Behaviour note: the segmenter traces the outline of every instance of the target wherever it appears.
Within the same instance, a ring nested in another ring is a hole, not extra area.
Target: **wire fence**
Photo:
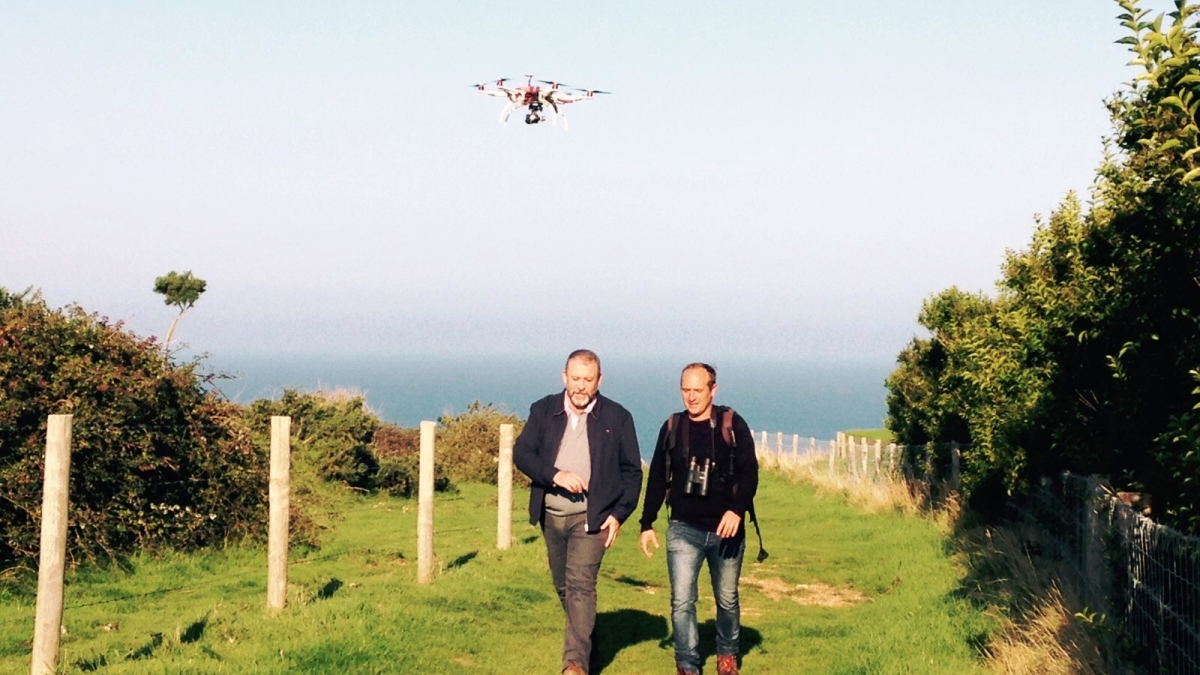
[[[1134,495],[1116,492],[1100,480],[1067,473],[1044,480],[1028,499],[1013,506],[1026,522],[1037,527],[1055,550],[1046,552],[1060,558],[1086,606],[1086,620],[1099,621],[1100,633],[1108,635],[1105,658],[1111,671],[1169,675],[1200,675],[1200,539],[1153,522],[1127,503],[1138,504]],[[835,441],[761,432],[755,436],[757,453],[764,468],[801,469],[851,482],[903,482],[911,495],[923,495],[929,503],[959,490],[961,453],[970,447],[956,444],[900,445],[839,434]]]
[[[1104,618],[1118,637],[1109,647],[1109,665],[1116,671],[1132,664],[1136,672],[1178,675],[1200,675],[1200,538],[1155,523],[1125,503],[1132,500],[1127,493],[1118,493],[1097,479],[1065,473],[1055,479],[1045,479],[1020,511],[1054,538],[1088,609]]]

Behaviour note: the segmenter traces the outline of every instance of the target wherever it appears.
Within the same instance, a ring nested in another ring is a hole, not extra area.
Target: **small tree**
[[[179,312],[170,325],[164,341],[164,351],[169,350],[169,345],[178,323],[183,316],[194,304],[206,289],[206,282],[194,276],[188,271],[181,274],[171,270],[167,275],[156,278],[154,292],[164,296],[164,303],[178,308]]]

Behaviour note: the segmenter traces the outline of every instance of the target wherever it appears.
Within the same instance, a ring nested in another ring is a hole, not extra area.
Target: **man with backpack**
[[[664,500],[670,509],[666,536],[677,675],[698,675],[700,668],[699,639],[696,609],[698,577],[702,564],[708,562],[717,607],[716,646],[718,675],[738,675],[740,616],[738,587],[745,546],[745,520],[748,513],[753,517],[753,501],[758,485],[758,467],[752,435],[744,419],[731,409],[713,404],[717,388],[715,368],[703,363],[694,363],[684,367],[681,376],[681,395],[686,411],[672,415],[661,427],[650,467],[642,515],[640,545],[646,557],[653,556],[649,546],[660,547],[653,525]],[[759,561],[767,555],[760,548]]]

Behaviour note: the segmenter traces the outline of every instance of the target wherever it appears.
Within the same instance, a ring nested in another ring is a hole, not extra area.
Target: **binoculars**
[[[712,465],[712,458],[706,458],[702,465],[698,464],[696,458],[692,457],[689,464],[687,475],[687,480],[684,487],[685,494],[694,494],[701,497],[705,497],[708,495],[709,481]]]

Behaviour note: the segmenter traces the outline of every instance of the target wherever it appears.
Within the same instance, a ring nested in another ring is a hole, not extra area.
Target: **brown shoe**
[[[718,655],[717,666],[717,671],[718,675],[740,675],[738,668],[737,659],[737,655]]]
[[[565,675],[587,675],[586,671],[578,664],[574,662],[568,662],[568,665],[563,669],[562,674]]]

